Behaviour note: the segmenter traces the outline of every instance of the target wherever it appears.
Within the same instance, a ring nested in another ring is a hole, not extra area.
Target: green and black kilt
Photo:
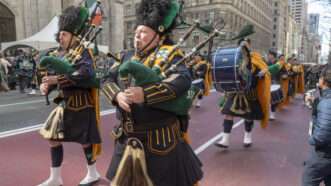
[[[257,98],[257,91],[256,89],[252,89],[248,91],[246,91],[243,93],[232,92],[230,93],[225,93],[223,103],[220,103],[221,111],[223,114],[228,115],[241,117],[248,120],[260,120],[263,118],[263,114],[261,106]],[[240,104],[238,99],[237,103],[234,102],[235,98],[239,94],[243,94],[247,100],[248,104],[247,107],[244,103],[244,105]],[[246,107],[250,108],[248,110],[250,111],[241,112],[238,110],[246,110]]]
[[[64,97],[60,97],[55,98],[54,102],[64,102],[63,121],[63,127],[64,139],[57,139],[54,141],[69,142],[76,142],[82,144],[97,144],[101,143],[101,137],[98,128],[97,124],[95,108],[93,104],[93,99],[90,93],[89,89],[82,89],[76,90],[63,91]]]
[[[177,120],[174,121],[169,125],[165,127],[157,128],[152,129],[138,135],[132,134],[125,134],[123,135],[115,141],[115,148],[109,168],[106,175],[109,180],[113,180],[116,174],[126,146],[126,143],[129,137],[136,137],[144,144],[144,148],[148,174],[155,186],[192,186],[203,178],[203,173],[201,168],[202,164],[190,146],[179,136],[180,127]],[[167,128],[171,128],[170,133],[167,132],[163,141],[160,135],[159,141],[154,137],[162,134],[160,133],[155,133],[156,129],[160,132],[163,130],[168,132]],[[177,138],[173,136],[172,134],[177,134]],[[169,138],[169,133],[171,137]]]
[[[64,137],[65,138],[60,141],[67,142],[76,142],[82,144],[97,144],[101,143],[101,138],[97,127],[95,110],[94,107],[90,107],[79,111],[74,111],[66,109],[64,111],[63,125],[64,129]]]

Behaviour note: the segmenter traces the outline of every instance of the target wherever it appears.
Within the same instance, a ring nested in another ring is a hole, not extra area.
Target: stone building
[[[78,5],[82,0],[0,0],[0,43],[5,42],[19,40],[29,37],[41,30],[45,26],[48,24],[53,17],[60,14],[62,10],[71,5]],[[104,15],[103,30],[98,39],[98,44],[107,45],[111,51],[120,51],[123,47],[123,12],[122,1],[118,0],[102,0]]]
[[[225,34],[226,39],[234,36],[239,32],[241,28],[247,24],[251,24],[255,25],[256,33],[250,37],[255,49],[261,52],[265,52],[271,47],[272,25],[272,0],[184,0],[183,18],[189,22],[198,19],[202,25],[212,24],[223,19],[226,24],[225,28],[222,30]],[[140,0],[126,0],[124,3],[124,31],[125,47],[129,48],[133,46],[132,42],[135,23],[135,10]],[[185,48],[188,49],[193,47],[205,38],[206,34],[196,31],[198,32],[193,33],[190,39],[186,43]],[[214,46],[236,46],[236,41],[229,42],[219,38],[214,41]],[[178,38],[186,30],[177,30],[175,33],[175,38]]]

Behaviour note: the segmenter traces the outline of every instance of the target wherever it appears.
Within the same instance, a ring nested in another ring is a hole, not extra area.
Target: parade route
[[[248,186],[293,186],[300,185],[300,181],[303,168],[303,163],[308,153],[307,133],[308,123],[310,116],[310,111],[303,107],[300,99],[294,100],[290,106],[278,113],[278,120],[270,122],[268,128],[263,130],[256,124],[254,132],[254,145],[249,149],[245,149],[242,144],[243,132],[242,120],[235,120],[236,126],[231,137],[231,144],[229,150],[222,151],[212,144],[222,136],[221,132],[222,115],[218,112],[217,101],[218,93],[212,93],[211,96],[204,98],[202,107],[197,109],[193,108],[191,115],[190,132],[193,148],[203,163],[204,177],[200,185],[203,186],[237,186],[241,185]],[[49,176],[49,164],[50,160],[48,144],[40,136],[36,131],[26,133],[12,136],[0,138],[0,148],[3,149],[0,154],[1,161],[0,168],[0,186],[31,186],[36,185]],[[66,143],[64,147],[63,176],[65,186],[75,186],[85,175],[85,160],[83,152],[79,145],[72,143]],[[110,131],[117,121],[111,111],[103,114],[102,120],[103,154],[98,158],[97,166],[101,174],[104,176],[107,170],[113,150],[113,142],[110,136]],[[109,185],[106,179],[102,179],[97,185]]]

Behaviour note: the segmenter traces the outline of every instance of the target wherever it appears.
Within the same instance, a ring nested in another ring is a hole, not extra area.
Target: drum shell
[[[273,84],[271,87],[271,104],[274,105],[282,102],[284,97],[283,94],[282,90],[280,85],[276,84]]]
[[[241,64],[243,59],[242,54],[240,48],[218,48],[212,55],[212,76],[214,84],[216,90],[222,92],[233,92],[240,91],[244,90],[245,84],[244,86],[243,80],[240,76],[239,68]]]

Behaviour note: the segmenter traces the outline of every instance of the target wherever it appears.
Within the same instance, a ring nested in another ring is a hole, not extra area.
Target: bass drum
[[[246,68],[251,65],[249,65],[248,54],[244,53],[241,47],[235,48],[218,48],[212,55],[212,74],[214,85],[216,90],[222,92],[235,92],[248,90],[250,88],[251,80],[252,75],[250,69]]]
[[[270,88],[271,92],[271,104],[273,105],[278,104],[282,102],[284,97],[283,98],[283,93],[280,85],[278,84],[273,84],[273,86],[272,84]]]

